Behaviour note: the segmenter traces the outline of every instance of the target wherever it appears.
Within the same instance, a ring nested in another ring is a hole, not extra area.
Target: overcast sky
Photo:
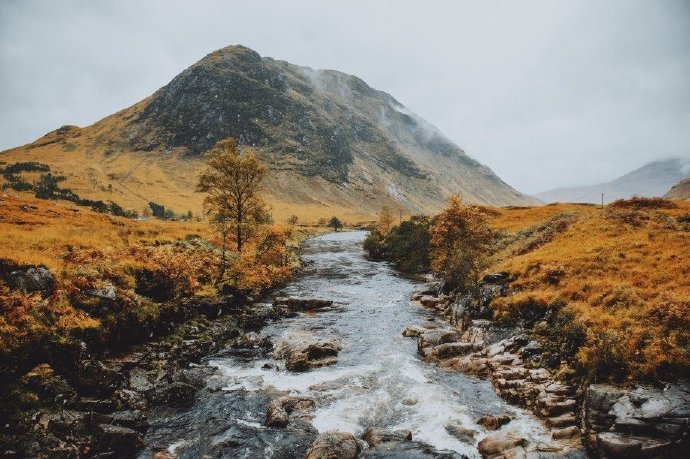
[[[205,55],[228,44],[243,44],[264,55],[315,68],[335,69],[359,76],[374,87],[385,91],[440,129],[471,156],[488,165],[509,184],[530,193],[560,186],[587,184],[608,180],[656,159],[673,156],[690,157],[690,0],[618,1],[413,1],[143,1],[23,1],[0,0],[0,150],[29,142],[66,123],[86,126],[147,96]]]

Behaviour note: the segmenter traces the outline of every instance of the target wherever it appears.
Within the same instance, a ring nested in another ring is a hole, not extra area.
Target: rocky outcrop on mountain
[[[271,168],[265,185],[272,199],[280,202],[316,206],[336,204],[366,213],[377,212],[384,202],[411,212],[433,211],[444,205],[445,197],[452,193],[464,196],[468,201],[493,205],[521,205],[539,203],[535,199],[519,193],[500,180],[490,169],[471,158],[430,124],[410,111],[389,94],[372,88],[359,78],[332,70],[316,70],[265,57],[243,46],[230,46],[213,52],[181,73],[147,99],[86,128],[63,127],[30,145],[0,153],[3,160],[37,158],[59,168],[61,161],[86,170],[70,170],[66,181],[81,195],[89,195],[88,184],[106,189],[114,200],[140,201],[150,197],[156,187],[167,191],[158,195],[156,201],[174,209],[179,205],[179,197],[192,199],[195,175],[200,165],[199,158],[220,140],[233,136],[242,147],[252,147]],[[178,202],[165,201],[175,196]]]

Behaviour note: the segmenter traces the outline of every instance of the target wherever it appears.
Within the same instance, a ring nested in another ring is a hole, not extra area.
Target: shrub
[[[429,228],[431,249],[430,253],[431,267],[434,272],[441,276],[448,291],[458,288],[462,291],[477,294],[482,272],[488,265],[488,255],[495,237],[494,233],[488,225],[485,214],[480,208],[462,204],[461,198],[453,195],[449,200],[448,206],[434,221]]]

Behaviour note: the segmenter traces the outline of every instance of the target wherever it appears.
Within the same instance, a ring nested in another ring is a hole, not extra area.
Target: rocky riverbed
[[[690,438],[690,384],[683,380],[672,383],[661,383],[656,387],[647,386],[621,387],[605,384],[586,385],[575,379],[570,384],[539,365],[542,345],[521,328],[504,328],[482,317],[488,317],[487,307],[493,298],[508,294],[508,277],[503,274],[494,274],[485,277],[478,300],[467,296],[442,294],[437,287],[430,286],[413,294],[410,298],[422,307],[433,311],[446,321],[443,325],[406,327],[402,335],[416,338],[419,353],[426,361],[447,369],[488,379],[500,396],[513,404],[527,408],[541,419],[550,432],[553,442],[537,448],[537,454],[527,452],[524,447],[527,440],[518,436],[501,434],[486,438],[479,443],[479,452],[486,457],[538,457],[542,453],[552,457],[576,457],[584,454],[606,458],[644,458],[685,457]],[[486,420],[492,428],[499,428],[511,420],[507,418]]]

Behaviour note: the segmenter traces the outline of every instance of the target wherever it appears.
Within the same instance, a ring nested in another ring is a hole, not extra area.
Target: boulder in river
[[[481,440],[478,445],[478,450],[483,457],[490,457],[501,454],[520,446],[524,446],[526,442],[524,438],[515,437],[515,436],[498,433],[493,434],[488,436]]]
[[[499,416],[484,416],[479,419],[476,423],[482,426],[488,430],[499,430],[502,426],[507,424],[511,421],[511,417],[507,415],[501,415]]]
[[[383,443],[407,441],[412,440],[412,433],[408,430],[399,430],[377,429],[366,429],[362,437],[371,447],[376,447]]]
[[[439,450],[425,443],[409,440],[411,441],[393,442],[383,443],[376,447],[365,449],[360,456],[360,458],[377,459],[403,458],[418,459],[465,459],[467,457],[451,450]]]
[[[341,348],[340,343],[323,339],[317,339],[313,337],[297,337],[293,336],[278,343],[274,354],[274,358],[279,359],[284,359],[286,363],[286,368],[290,371],[305,371],[309,369],[331,365],[337,363],[337,356]]]
[[[467,443],[474,444],[476,431],[472,429],[456,425],[446,425],[445,429],[447,433],[456,438],[462,442]]]
[[[361,450],[361,446],[355,437],[349,433],[334,431],[330,431],[319,435],[306,454],[305,459],[356,459]]]
[[[332,307],[334,302],[331,300],[326,300],[315,298],[276,298],[273,303],[273,307],[276,309],[285,309],[289,311],[301,312],[302,311],[316,311]]]
[[[281,396],[271,401],[268,407],[265,425],[271,427],[287,427],[289,420],[289,415],[292,411],[305,409],[313,406],[314,402],[312,399],[306,397],[290,396]]]

